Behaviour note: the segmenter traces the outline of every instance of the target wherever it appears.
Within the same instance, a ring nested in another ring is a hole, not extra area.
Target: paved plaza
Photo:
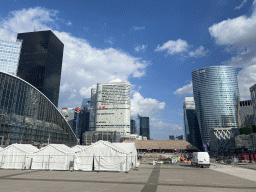
[[[150,192],[189,191],[230,191],[234,192],[239,191],[243,192],[252,191],[256,191],[256,183],[255,178],[250,180],[239,176],[239,171],[243,169],[243,175],[248,170],[248,174],[256,172],[255,170],[252,170],[241,168],[237,168],[231,171],[231,167],[220,166],[216,168],[212,167],[208,169],[199,168],[180,163],[175,165],[159,164],[155,166],[147,164],[142,164],[137,170],[132,170],[128,173],[116,172],[97,172],[67,171],[16,170],[0,170],[0,192],[28,192],[32,191],[45,192],[62,192],[67,191],[80,192],[113,192],[117,191],[126,192]],[[255,177],[255,173],[251,177]]]

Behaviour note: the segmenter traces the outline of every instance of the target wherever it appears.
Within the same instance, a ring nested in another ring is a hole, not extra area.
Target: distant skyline
[[[249,87],[256,83],[256,45],[256,1],[246,0],[184,1],[165,0],[159,1],[148,0],[144,1],[115,1],[111,0],[99,1],[50,1],[0,0],[1,5],[0,12],[0,38],[16,40],[17,33],[47,30],[52,30],[57,37],[64,43],[64,52],[59,100],[58,108],[81,106],[83,98],[90,97],[91,88],[96,88],[97,83],[107,83],[111,81],[129,81],[131,85],[131,114],[137,119],[137,114],[150,117],[150,136],[154,139],[168,139],[169,135],[183,135],[182,107],[185,96],[192,96],[192,82],[191,71],[205,67],[223,65],[231,65],[237,67],[240,96],[241,100],[250,99]]]

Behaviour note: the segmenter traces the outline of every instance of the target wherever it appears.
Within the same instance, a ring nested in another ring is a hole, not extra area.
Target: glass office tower
[[[61,74],[64,44],[57,38],[53,32],[49,30],[50,31],[39,31],[24,33],[18,33],[17,39],[22,40],[22,46],[19,63],[17,75],[40,90],[57,108],[58,104]]]
[[[22,41],[19,40],[15,41],[10,40],[0,39],[0,71],[2,71],[15,75],[17,74],[17,70],[19,61],[21,47],[22,45]]]
[[[70,126],[52,102],[37,89],[19,77],[4,72],[0,72],[0,136],[4,136],[4,144],[7,145],[15,143],[33,144],[34,145],[48,143],[59,143],[71,146],[75,145],[77,143],[77,139]]]
[[[183,119],[184,129],[186,140],[187,141],[199,149],[202,150],[202,143],[197,116],[195,106],[194,98],[192,97],[185,97],[185,99],[183,103]]]
[[[238,86],[236,69],[231,66],[213,66],[205,68],[196,70],[192,72],[193,93],[196,107],[196,109],[202,141],[206,144],[210,142],[209,132],[211,129],[218,128],[238,128],[238,112],[237,110],[240,96]]]
[[[148,141],[150,138],[150,128],[149,117],[140,117],[140,135],[146,137],[147,137]]]

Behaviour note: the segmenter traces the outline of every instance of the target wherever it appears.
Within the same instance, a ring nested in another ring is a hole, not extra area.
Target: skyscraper
[[[140,135],[146,137],[148,138],[146,139],[150,139],[150,128],[149,117],[140,117]]]
[[[96,94],[97,90],[96,88],[92,88],[91,91],[91,95],[90,110],[90,115],[89,130],[91,131],[95,131],[95,121],[96,105]]]
[[[240,101],[239,105],[238,106],[238,124],[240,128],[243,127],[250,126],[248,125],[253,125],[254,123],[254,116],[252,102],[251,100],[248,100],[244,101]]]
[[[216,128],[238,128],[238,114],[237,109],[240,97],[239,94],[236,69],[231,66],[214,66],[196,70],[192,72],[193,93],[194,97],[197,115],[201,135],[203,143],[209,143],[210,140],[209,133],[210,130]]]
[[[251,96],[252,102],[253,112],[254,118],[254,122],[256,122],[256,84],[255,84],[249,88]]]
[[[185,97],[185,99],[183,103],[183,119],[184,129],[186,140],[187,141],[198,148],[199,149],[203,148],[202,147],[202,143],[197,116],[195,106],[194,98],[192,97]]]
[[[56,106],[58,106],[59,91],[60,85],[61,73],[62,63],[64,44],[57,38],[53,32],[49,30],[50,31],[40,31],[24,33],[18,33],[17,39],[23,40],[19,63],[17,75],[34,86],[38,89]]]
[[[136,121],[131,119],[130,124],[130,134],[135,134],[136,128]]]
[[[113,82],[111,83],[97,83],[96,103],[95,124],[96,131],[115,131],[123,135],[130,135],[130,82]]]
[[[19,61],[21,47],[22,45],[22,41],[18,40],[14,41],[10,40],[0,39],[0,70],[6,72],[10,74],[15,75],[17,74],[17,70]]]

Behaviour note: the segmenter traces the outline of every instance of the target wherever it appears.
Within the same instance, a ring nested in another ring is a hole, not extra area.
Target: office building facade
[[[147,137],[148,141],[150,138],[150,126],[149,117],[140,117],[140,135],[146,137]]]
[[[57,38],[53,32],[49,30],[50,31],[40,31],[24,33],[19,33],[16,39],[22,40],[22,46],[18,68],[17,75],[18,76],[34,86],[40,91],[49,99],[51,100],[53,104],[57,107],[58,103],[60,85],[61,75],[62,63],[64,44]]]
[[[136,128],[136,121],[131,119],[130,124],[130,134],[135,134]]]
[[[6,72],[12,74],[12,75],[16,75],[17,73],[18,66],[20,54],[21,46],[22,48],[22,41],[18,40],[15,41],[3,39],[0,39],[0,71]]]
[[[194,98],[192,97],[185,97],[185,99],[183,103],[183,120],[184,130],[186,141],[187,141],[198,148],[198,149],[202,149],[202,143],[197,116],[195,106]]]
[[[244,101],[240,101],[239,105],[238,106],[238,122],[239,128],[240,128],[255,124],[254,121],[254,116],[252,102],[251,100],[248,100]]]
[[[81,105],[81,108],[86,108],[86,110],[90,110],[90,105],[91,107],[90,102],[91,104],[91,98],[84,98]]]
[[[95,131],[114,131],[119,132],[121,136],[130,134],[130,82],[114,82],[112,83],[99,83],[97,84],[95,116]]]
[[[211,129],[218,128],[238,128],[238,110],[237,112],[240,97],[239,94],[236,69],[231,66],[214,66],[196,70],[192,72],[193,93],[194,97],[197,115],[202,141],[204,143],[209,143],[210,139],[209,132]]]
[[[96,88],[92,88],[91,91],[91,96],[90,107],[89,111],[90,109],[90,115],[89,130],[91,131],[95,131],[95,121],[96,105],[96,96],[97,90]]]
[[[37,89],[33,86],[22,79],[18,77],[4,72],[0,72],[0,136],[4,136],[4,144],[7,145],[15,143],[33,144],[35,145],[48,143],[62,143],[71,146],[75,145],[77,142],[77,138],[65,119],[52,102]]]
[[[254,117],[253,116],[254,122],[255,124],[256,120],[256,84],[255,84],[249,88],[250,93],[251,97],[252,105],[253,109],[253,113]]]

